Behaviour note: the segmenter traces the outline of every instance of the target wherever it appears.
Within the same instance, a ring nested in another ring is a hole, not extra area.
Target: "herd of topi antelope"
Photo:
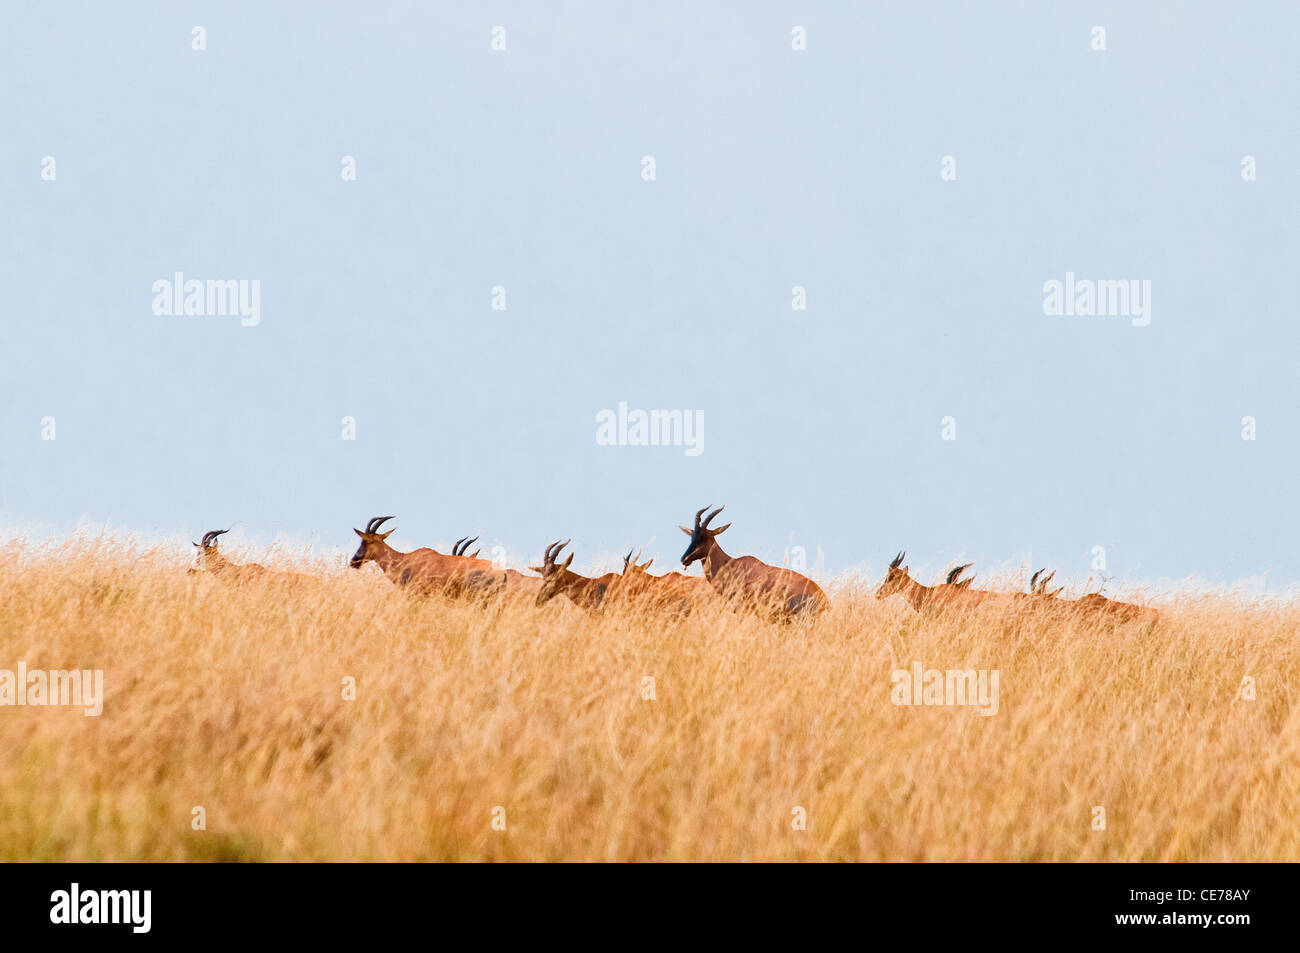
[[[572,552],[561,562],[558,557],[569,541],[557,541],[546,547],[541,566],[530,567],[538,576],[496,568],[492,562],[466,552],[478,537],[458,539],[448,555],[426,547],[402,554],[385,542],[394,529],[380,533],[380,527],[393,516],[371,518],[364,530],[353,529],[362,542],[349,562],[353,570],[373,561],[394,584],[409,591],[483,600],[532,597],[538,607],[562,593],[580,608],[594,611],[618,601],[684,614],[709,601],[721,600],[735,609],[756,612],[775,622],[814,616],[829,607],[829,599],[818,585],[799,572],[765,563],[752,556],[731,557],[715,539],[731,525],[709,526],[722,509],[705,507],[696,512],[693,528],[679,527],[691,540],[681,558],[683,568],[700,561],[703,578],[672,572],[654,576],[647,571],[653,560],[640,564],[630,551],[624,558],[623,572],[592,578],[571,571]],[[1155,621],[1155,610],[1090,594],[1075,600],[1059,599],[1060,589],[1047,591],[1054,573],[1034,572],[1028,593],[1010,594],[971,588],[971,578],[961,579],[969,564],[952,569],[943,583],[925,587],[910,577],[901,552],[892,561],[876,595],[879,600],[898,593],[919,613],[969,610],[986,603],[1049,607],[1110,617],[1118,621]],[[218,551],[217,538],[230,530],[213,530],[193,545],[200,549],[192,573],[204,571],[235,582],[257,579],[295,583],[312,578],[303,574],[275,571],[254,563],[232,563]]]

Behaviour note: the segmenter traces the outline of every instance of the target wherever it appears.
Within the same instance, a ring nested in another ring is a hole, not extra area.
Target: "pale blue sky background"
[[[727,549],[779,561],[792,537],[829,571],[882,566],[903,546],[917,565],[975,558],[978,569],[1025,560],[1086,578],[1093,545],[1107,546],[1108,574],[1131,580],[1268,578],[1269,588],[1300,581],[1297,425],[1300,7],[1292,3],[934,4],[588,3],[4,4],[0,17],[2,296],[0,527],[65,532],[79,521],[181,540],[241,520],[232,542],[283,537],[352,549],[351,526],[393,512],[399,548],[444,544],[468,532],[528,558],[557,536],[573,536],[579,564],[637,542],[669,568],[685,544],[676,527],[704,503],[727,504]],[[261,279],[261,323],[153,315],[151,284],[179,269],[189,277]],[[1042,283],[1070,271],[1082,277],[1151,279],[1152,322],[1043,316]],[[596,446],[594,415],[623,401],[634,407],[703,410],[705,450]],[[958,181],[939,180],[943,155],[957,156]],[[808,311],[790,310],[791,286],[808,288]],[[341,181],[341,156],[357,157],[358,181]],[[659,180],[642,182],[640,158],[655,155]],[[1107,28],[1107,52],[1090,50],[1091,26]],[[507,27],[507,52],[489,49],[494,24]],[[489,309],[496,284],[508,288],[508,312]],[[807,27],[808,51],[790,50],[794,24]],[[942,416],[957,418],[958,440],[940,440]],[[1240,180],[1245,154],[1258,159],[1258,181]],[[340,440],[342,416],[356,417],[358,440]],[[192,26],[206,27],[207,51],[190,50]],[[1241,440],[1242,416],[1258,419],[1258,440]],[[57,441],[40,440],[44,415],[57,418]],[[40,180],[44,155],[56,157],[57,181]]]

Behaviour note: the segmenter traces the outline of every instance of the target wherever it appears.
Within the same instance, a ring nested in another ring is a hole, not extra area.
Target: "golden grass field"
[[[0,668],[103,669],[106,695],[101,717],[64,707],[0,707],[0,860],[153,860],[491,860],[1234,861],[1300,859],[1300,605],[1267,608],[1224,597],[1169,596],[1157,626],[1089,623],[994,607],[962,618],[921,619],[897,597],[878,602],[869,580],[830,586],[833,608],[814,623],[779,626],[713,607],[676,621],[619,609],[588,616],[561,598],[539,610],[528,604],[492,608],[409,597],[372,568],[352,572],[321,559],[296,566],[320,577],[295,589],[255,582],[238,589],[201,573],[189,577],[179,547],[149,551],[105,538],[38,550],[17,542],[0,551]],[[934,668],[998,669],[1001,710],[988,718],[969,708],[901,707],[890,703],[891,672],[917,661]],[[1255,701],[1238,697],[1244,676],[1256,679]],[[1092,830],[1093,806],[1106,808],[1106,830]],[[195,806],[206,811],[206,830],[191,829]],[[794,830],[795,807],[806,809],[807,830]],[[356,700],[342,697],[347,676],[356,678]],[[504,808],[505,831],[491,826],[496,807]]]

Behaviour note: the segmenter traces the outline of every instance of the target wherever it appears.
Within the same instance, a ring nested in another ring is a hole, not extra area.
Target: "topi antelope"
[[[679,527],[691,540],[681,558],[682,566],[687,567],[699,560],[702,564],[704,577],[716,593],[737,607],[756,610],[774,620],[788,620],[797,615],[806,616],[814,615],[826,609],[829,603],[825,594],[813,581],[795,571],[766,564],[752,556],[731,557],[724,552],[715,539],[732,524],[710,529],[709,523],[724,507],[718,507],[701,520],[708,506],[696,512],[693,528]]]
[[[203,534],[201,541],[192,543],[199,550],[196,554],[195,564],[187,571],[191,574],[205,571],[219,573],[235,565],[231,563],[217,550],[217,538],[231,530],[211,530]]]
[[[634,559],[630,550],[625,559],[621,582],[622,590],[634,598],[644,600],[673,611],[689,614],[693,607],[715,599],[713,589],[705,579],[674,572],[670,572],[659,576],[651,575],[647,570],[654,560],[638,563],[640,552]]]
[[[1069,604],[1086,613],[1112,617],[1119,622],[1141,621],[1154,623],[1158,617],[1158,612],[1154,609],[1109,599],[1094,592],[1083,596]]]
[[[199,549],[195,566],[189,569],[188,573],[208,572],[219,578],[236,582],[244,582],[255,579],[288,583],[295,583],[305,581],[312,578],[304,574],[274,571],[256,563],[234,563],[229,560],[218,550],[217,538],[231,530],[206,531],[200,541],[192,544]]]
[[[1030,594],[1020,594],[1016,597],[1021,600],[1033,600],[1041,603],[1050,600],[1051,604],[1063,610],[1111,617],[1122,623],[1139,620],[1154,622],[1158,616],[1156,610],[1110,599],[1095,593],[1085,595],[1076,600],[1062,600],[1057,598],[1065,587],[1048,591],[1047,587],[1056,571],[1039,578],[1046,570],[1041,568],[1030,577]]]
[[[649,567],[655,560],[652,558],[644,563],[638,563],[641,555],[641,550],[637,550],[634,558],[632,549],[630,549],[624,558],[623,574],[627,576],[629,572],[635,573],[639,573],[648,575],[647,571]]]
[[[647,570],[654,561],[653,557],[644,563],[638,563],[641,554],[638,550],[634,558],[633,550],[629,549],[623,560],[623,569],[620,579],[620,586],[624,592],[634,595],[648,594],[652,589],[656,588],[661,577],[652,576]]]
[[[1076,600],[1063,600],[1058,598],[1064,587],[1049,591],[1047,587],[1056,571],[1039,578],[1046,570],[1040,569],[1031,576],[1029,594],[1022,593],[1015,596],[1018,601],[1052,606],[1054,610],[1078,613],[1089,616],[1110,617],[1121,623],[1136,621],[1155,622],[1159,616],[1156,610],[1110,599],[1095,593],[1085,595]]]
[[[569,569],[574,557],[573,551],[562,564],[556,561],[561,550],[568,545],[569,541],[561,542],[557,541],[545,548],[542,567],[530,567],[542,575],[542,582],[536,597],[536,605],[541,606],[562,592],[576,605],[584,609],[593,610],[600,607],[611,587],[617,584],[620,578],[617,573],[609,572],[597,578],[585,577],[573,572]]]
[[[398,552],[387,544],[386,539],[394,530],[379,533],[379,527],[394,516],[374,517],[367,524],[365,530],[353,529],[361,539],[361,544],[349,563],[353,569],[359,569],[368,561],[373,561],[394,584],[422,592],[443,592],[450,595],[459,595],[466,587],[466,582],[484,583],[485,577],[497,573],[490,561],[458,555],[443,554],[429,548],[421,548],[408,553]]]
[[[900,592],[917,612],[935,612],[950,608],[972,609],[988,599],[997,597],[996,593],[968,589],[963,584],[949,582],[929,587],[914,581],[908,573],[908,567],[902,565],[906,552],[900,552],[889,565],[887,575],[875,594],[880,600]],[[951,572],[947,578],[954,579],[969,566],[965,566]]]
[[[195,545],[199,551],[195,555],[194,566],[190,566],[190,572],[211,572],[213,576],[232,575],[238,568],[238,564],[229,562],[217,547],[217,537],[229,533],[230,529],[209,529]],[[249,566],[255,566],[254,562]]]
[[[1064,586],[1048,591],[1047,587],[1055,574],[1055,570],[1045,576],[1046,568],[1041,568],[1031,576],[1028,593],[1013,593],[1012,598],[1017,604],[1047,608],[1058,609],[1066,605],[1064,601],[1057,598]]]
[[[703,576],[691,576],[677,572],[669,572],[659,576],[650,575],[647,570],[654,560],[652,559],[640,564],[630,558],[630,550],[629,557],[625,557],[624,575],[647,580],[692,598],[707,600],[712,599],[715,595],[713,588]]]

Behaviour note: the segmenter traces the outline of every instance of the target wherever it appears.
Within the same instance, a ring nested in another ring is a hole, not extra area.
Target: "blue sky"
[[[792,542],[823,572],[882,566],[902,547],[916,566],[1052,564],[1063,578],[1087,578],[1098,545],[1115,579],[1298,582],[1296,485],[1300,132],[1295,119],[1300,8],[1289,4],[740,4],[191,4],[169,9],[9,3],[0,14],[0,78],[7,93],[0,173],[4,348],[0,348],[0,527],[61,533],[81,522],[178,540],[238,521],[242,543],[290,539],[348,549],[369,516],[396,514],[398,548],[441,545],[470,532],[524,562],[553,539],[573,537],[579,566],[637,543],[669,569],[686,541],[676,527],[706,503],[726,504],[726,548],[779,562]],[[1043,314],[1043,284],[1066,276],[1151,281],[1151,321]],[[155,315],[152,284],[179,271],[190,278],[258,280],[261,318]],[[703,448],[597,445],[596,414],[619,405],[703,413]],[[792,310],[792,287],[806,288],[807,310]],[[340,176],[342,157],[356,157],[356,181]],[[792,50],[793,27],[805,27],[807,50]],[[492,310],[493,287],[505,287],[507,310]],[[1106,28],[1106,50],[1092,50],[1094,25]],[[1244,416],[1256,418],[1256,440],[1241,439]],[[342,440],[342,418],[355,418],[356,440]],[[955,418],[956,440],[942,440],[942,418]],[[950,154],[958,177],[939,176]]]

